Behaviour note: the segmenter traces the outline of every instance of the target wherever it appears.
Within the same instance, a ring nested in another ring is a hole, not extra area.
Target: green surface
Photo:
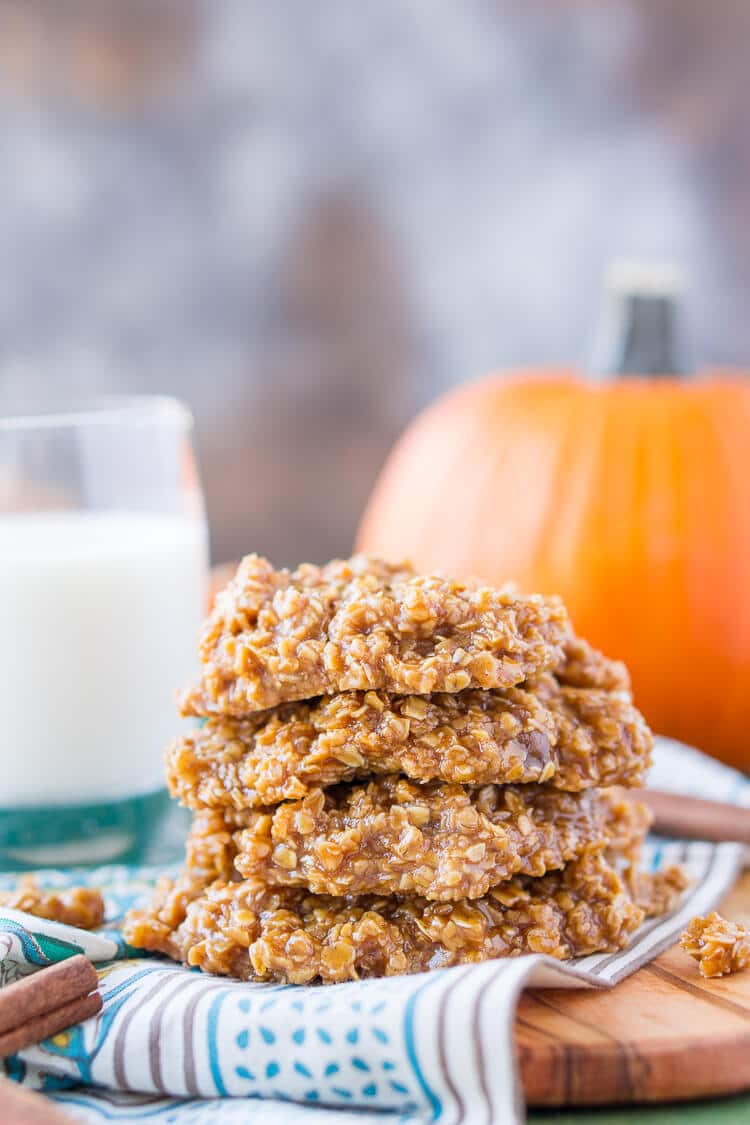
[[[615,1109],[548,1111],[531,1111],[528,1118],[530,1125],[707,1125],[741,1125],[746,1122],[750,1123],[750,1096],[745,1096],[689,1103],[674,1103],[658,1107],[653,1106]]]
[[[97,865],[110,862],[149,864],[173,863],[182,857],[189,813],[171,801],[164,790],[116,802],[59,807],[0,809],[0,871],[26,871],[37,867]]]

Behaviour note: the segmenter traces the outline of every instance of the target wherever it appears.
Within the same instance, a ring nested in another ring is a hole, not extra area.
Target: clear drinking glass
[[[140,856],[154,835],[165,806],[163,749],[179,727],[174,694],[196,674],[196,636],[204,609],[207,578],[207,531],[201,490],[190,440],[192,419],[186,407],[174,399],[144,396],[103,399],[63,411],[0,417],[0,715],[3,723],[0,763],[0,864],[6,868],[106,861]]]

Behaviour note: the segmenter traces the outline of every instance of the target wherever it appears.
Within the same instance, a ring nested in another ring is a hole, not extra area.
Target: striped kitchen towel
[[[524,987],[608,987],[672,944],[690,917],[713,908],[731,886],[742,859],[740,846],[649,840],[644,861],[655,868],[679,861],[686,869],[692,884],[674,914],[646,922],[625,952],[589,957],[565,966],[537,955],[404,977],[320,987],[257,985],[210,977],[158,959],[128,959],[116,933],[91,935],[69,930],[69,939],[99,962],[104,1008],[96,1017],[4,1062],[9,1076],[47,1092],[82,1120],[153,1120],[188,1125],[241,1122],[380,1125],[391,1116],[410,1122],[512,1123],[524,1119],[513,1049],[514,1011],[518,995]],[[679,744],[660,739],[652,785],[750,805],[750,784],[740,775]],[[60,928],[42,921],[23,931],[9,912],[0,911],[0,980],[55,959]],[[156,872],[111,866],[86,873],[87,881],[104,887],[111,917],[116,917],[147,890]],[[81,872],[44,872],[39,880],[51,886],[81,880]]]

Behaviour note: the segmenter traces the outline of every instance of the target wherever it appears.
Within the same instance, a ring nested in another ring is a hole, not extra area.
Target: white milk
[[[0,515],[0,808],[104,802],[153,792],[164,785],[163,750],[179,727],[174,694],[194,677],[197,667],[197,636],[204,607],[207,555],[206,531],[201,520],[147,513],[67,511]]]

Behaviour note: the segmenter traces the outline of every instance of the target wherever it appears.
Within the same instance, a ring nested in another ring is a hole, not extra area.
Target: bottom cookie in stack
[[[147,910],[130,912],[124,934],[132,945],[166,955],[209,972],[238,978],[303,983],[319,980],[329,983],[371,976],[387,976],[528,953],[544,953],[561,960],[624,947],[647,914],[665,912],[684,885],[679,872],[651,875],[636,871],[638,853],[648,822],[643,807],[602,791],[593,800],[607,810],[562,869],[542,875],[513,875],[476,898],[460,897],[441,901],[414,894],[364,894],[347,896],[311,893],[307,887],[272,885],[268,868],[242,879],[237,865],[248,870],[248,854],[241,851],[243,831],[214,812],[197,817],[189,843],[187,871],[177,881],[163,881]]]

